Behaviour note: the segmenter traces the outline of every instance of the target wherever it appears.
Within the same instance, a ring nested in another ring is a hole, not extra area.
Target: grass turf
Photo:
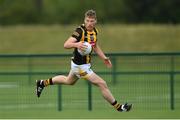
[[[140,118],[180,118],[179,112],[180,108],[179,83],[180,75],[175,75],[175,111],[170,111],[170,87],[169,83],[170,77],[169,75],[122,75],[116,75],[117,82],[114,86],[111,75],[101,75],[107,82],[115,97],[121,102],[125,102],[127,101],[133,103],[134,107],[132,112],[127,113],[120,113],[116,111],[102,98],[98,88],[94,87],[92,89],[92,99],[93,111],[88,112],[88,103],[87,98],[88,94],[87,89],[87,83],[80,80],[74,87],[64,86],[62,88],[62,112],[57,111],[58,107],[58,91],[57,87],[50,87],[45,90],[41,98],[37,99],[33,92],[35,88],[34,83],[35,79],[44,79],[55,75],[54,72],[64,72],[69,70],[69,58],[59,58],[31,59],[31,68],[28,68],[28,60],[26,59],[12,58],[14,59],[1,58],[0,67],[1,65],[0,72],[27,72],[30,70],[33,72],[38,72],[43,71],[52,72],[52,74],[46,75],[34,75],[30,76],[24,75],[0,75],[0,118],[79,118]],[[159,25],[99,25],[100,30],[99,39],[99,43],[106,52],[137,52],[141,51],[146,52],[176,51],[180,48],[177,40],[180,36],[179,35],[180,30],[179,26]],[[65,53],[70,52],[62,47],[64,42],[72,32],[72,28],[76,26],[62,26],[56,25],[54,26],[24,26],[2,27],[0,29],[1,42],[0,47],[1,54],[18,53],[28,54],[31,53]],[[126,57],[117,59],[117,64],[116,66],[118,71],[147,71],[151,70],[164,71],[169,71],[171,68],[168,57],[156,58],[137,58]],[[96,71],[111,71],[102,66],[102,63],[95,58],[94,60],[96,63],[93,69]],[[175,58],[175,70],[179,70],[179,58]],[[109,47],[110,43],[113,47]]]

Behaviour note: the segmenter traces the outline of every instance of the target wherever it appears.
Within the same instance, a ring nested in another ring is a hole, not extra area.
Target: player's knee
[[[76,83],[74,81],[67,79],[66,80],[66,84],[69,85],[74,85]]]
[[[74,85],[76,83],[74,82],[69,82],[69,85]]]
[[[99,81],[98,85],[100,86],[98,87],[105,88],[107,87],[106,81],[102,80],[100,81]]]

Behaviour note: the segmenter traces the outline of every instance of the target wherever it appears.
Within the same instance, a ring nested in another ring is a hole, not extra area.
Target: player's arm
[[[106,57],[104,53],[98,44],[96,43],[95,47],[94,45],[94,50],[98,55],[104,62],[108,68],[111,68],[112,66],[110,59],[107,57]]]
[[[76,48],[84,50],[83,49],[87,47],[85,46],[84,45],[82,42],[77,42],[77,39],[73,37],[69,37],[64,44],[64,48],[67,49]]]
[[[84,49],[85,46],[84,46],[82,42],[79,42],[81,38],[82,30],[79,28],[77,28],[73,33],[71,37],[68,38],[64,44],[64,48],[67,49],[76,48],[80,49]]]

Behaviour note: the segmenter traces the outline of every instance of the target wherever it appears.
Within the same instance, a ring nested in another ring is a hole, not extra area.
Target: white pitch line
[[[43,108],[56,107],[57,105],[56,104],[48,103],[46,104],[23,104],[9,105],[0,105],[0,110],[3,109],[18,109],[16,108],[23,109],[36,108]]]
[[[18,86],[19,85],[15,82],[0,82],[0,88],[17,88]]]

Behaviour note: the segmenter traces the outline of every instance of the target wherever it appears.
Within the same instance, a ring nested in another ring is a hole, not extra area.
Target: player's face
[[[86,29],[89,31],[92,31],[94,28],[96,24],[96,19],[92,17],[85,17],[84,21]]]

